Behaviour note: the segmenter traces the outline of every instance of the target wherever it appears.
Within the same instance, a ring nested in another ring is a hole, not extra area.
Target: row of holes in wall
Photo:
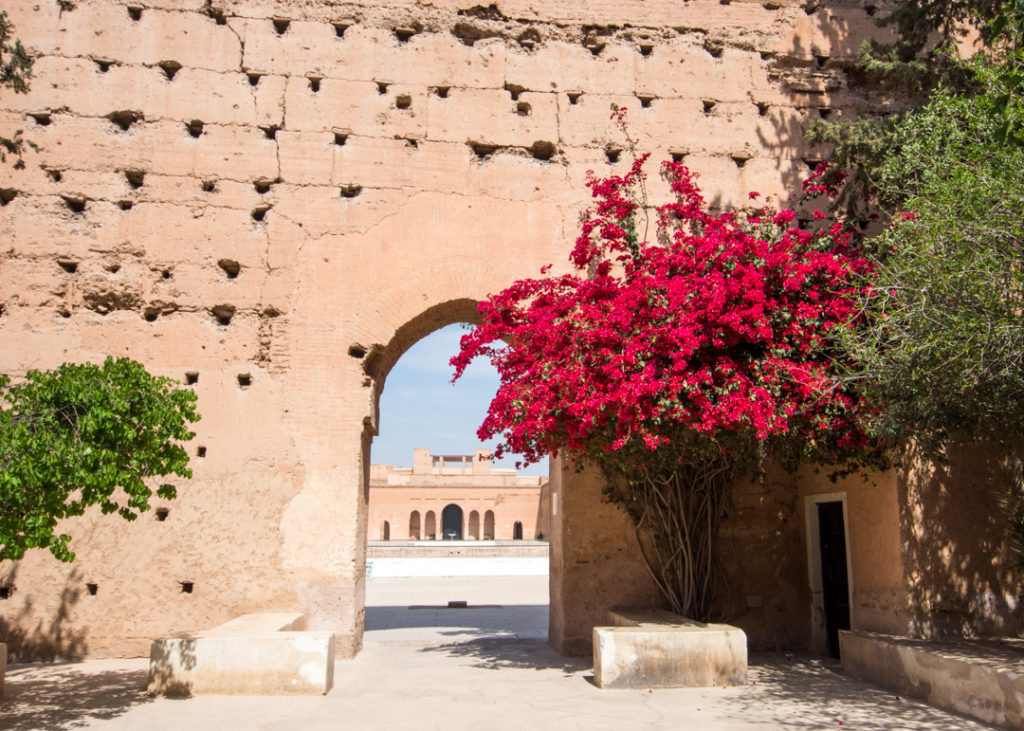
[[[14,585],[0,586],[0,600],[6,600],[12,597],[16,588]],[[191,581],[178,581],[181,593],[185,593],[189,594],[193,593],[195,583]],[[99,585],[93,582],[89,582],[85,585],[87,594],[91,596],[97,596],[99,589]]]
[[[252,377],[250,373],[241,373],[236,376],[237,384],[242,388],[246,388],[252,385]],[[190,386],[197,385],[199,381],[199,372],[195,371],[190,371],[185,373],[184,384]],[[207,450],[205,446],[200,446],[197,450],[197,457],[206,457]]]
[[[602,38],[601,27],[583,26],[582,45],[595,56],[599,55],[608,44]],[[486,30],[481,30],[470,24],[460,22],[450,31],[466,45],[472,46],[476,41],[489,36]],[[419,23],[391,28],[398,43],[406,43],[425,29]],[[540,34],[533,28],[529,28],[518,36],[517,40],[521,46],[529,51],[541,41]],[[286,34],[291,24],[291,18],[275,17],[269,19],[276,34],[280,36]],[[226,25],[227,16],[223,9],[208,5],[205,12],[218,25]],[[335,20],[332,24],[337,38],[342,38],[353,23]],[[126,9],[132,22],[141,21],[144,7],[129,5]],[[721,42],[705,42],[706,49],[713,57],[720,57],[722,48]],[[818,0],[808,0],[802,5],[806,14],[813,15],[822,4]],[[639,43],[638,50],[643,57],[649,57],[654,49],[653,43]],[[767,0],[761,4],[764,9],[771,11],[780,9],[783,5],[775,0]],[[869,2],[864,5],[864,10],[868,16],[873,16],[878,8],[873,3]],[[675,29],[681,34],[690,32],[689,28],[681,27]],[[732,0],[719,0],[720,4],[729,5]]]
[[[228,279],[233,279],[237,278],[241,270],[241,266],[239,262],[229,259],[219,259],[218,266],[224,273]],[[59,266],[65,273],[74,274],[78,272],[79,262],[75,260],[63,259],[58,259],[57,262]],[[117,273],[120,269],[120,265],[115,263],[106,266],[105,268],[108,272]],[[167,279],[171,278],[169,270],[162,270],[161,275],[162,279]]]

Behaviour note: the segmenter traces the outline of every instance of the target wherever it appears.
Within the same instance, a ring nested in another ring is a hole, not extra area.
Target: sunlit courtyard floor
[[[547,577],[374,579],[368,582],[365,649],[353,660],[337,662],[334,689],[324,697],[205,696],[179,700],[149,698],[144,692],[146,660],[94,660],[80,663],[10,666],[7,673],[7,696],[0,704],[0,728],[19,730],[89,728],[122,729],[493,729],[578,729],[582,730],[625,729],[977,729],[989,727],[906,699],[849,677],[832,661],[801,655],[753,654],[747,685],[701,689],[601,691],[592,684],[590,658],[564,658],[546,645]],[[448,601],[466,601],[469,607],[448,609]]]

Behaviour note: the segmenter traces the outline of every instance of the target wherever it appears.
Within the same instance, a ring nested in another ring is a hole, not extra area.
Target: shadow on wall
[[[1005,451],[990,445],[973,444],[950,446],[945,464],[926,461],[918,454],[910,455],[899,479],[900,527],[905,579],[910,596],[911,628],[916,637],[937,638],[1015,635],[1024,629],[1024,609],[1021,602],[1024,576],[1012,569],[1007,543],[1008,522],[1003,503],[1020,469],[1020,461],[1006,457]]]
[[[12,731],[61,730],[81,727],[93,720],[109,720],[122,715],[134,707],[152,701],[145,693],[145,670],[115,670],[85,673],[72,664],[8,668],[5,695],[0,701],[0,727]]]
[[[26,598],[20,609],[0,615],[0,641],[7,644],[10,662],[47,661],[85,657],[88,651],[85,631],[75,629],[71,616],[74,605],[78,603],[82,593],[81,587],[86,585],[78,568],[73,568],[68,575],[52,615],[48,618],[37,613],[31,598]],[[0,579],[0,585],[8,587],[12,595],[5,601],[12,602],[17,599],[18,587],[17,583],[18,565],[14,564]]]
[[[174,639],[166,638],[162,641],[153,643],[147,682],[147,690],[149,694],[176,697],[188,697],[192,695],[192,684],[189,679],[196,665],[196,640],[189,636],[183,635]]]

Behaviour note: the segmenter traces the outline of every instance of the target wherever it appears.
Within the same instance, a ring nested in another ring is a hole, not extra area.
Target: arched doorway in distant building
[[[409,528],[409,538],[413,540],[418,540],[421,538],[420,527],[420,515],[419,511],[415,510],[410,513]]]
[[[523,540],[523,525],[521,521],[515,521],[513,528],[513,540]]]
[[[480,540],[480,525],[479,512],[476,510],[472,510],[469,515],[467,531],[469,540]]]
[[[425,522],[423,540],[434,540],[436,537],[436,520],[434,511],[427,511],[425,518]]]
[[[451,540],[461,540],[463,536],[463,512],[462,508],[455,504],[449,504],[442,510],[442,539]]]
[[[483,540],[495,540],[495,518],[493,510],[487,510],[485,514],[484,523],[484,531]]]

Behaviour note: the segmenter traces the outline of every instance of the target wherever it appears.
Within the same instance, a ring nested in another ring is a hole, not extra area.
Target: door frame
[[[818,507],[819,503],[841,502],[843,511],[844,537],[847,570],[847,585],[850,613],[850,624],[852,629],[857,628],[853,600],[855,579],[851,562],[849,519],[849,511],[846,491],[808,495],[804,499],[808,577],[811,594],[810,615],[810,651],[819,654],[828,654],[829,650],[824,604]]]

